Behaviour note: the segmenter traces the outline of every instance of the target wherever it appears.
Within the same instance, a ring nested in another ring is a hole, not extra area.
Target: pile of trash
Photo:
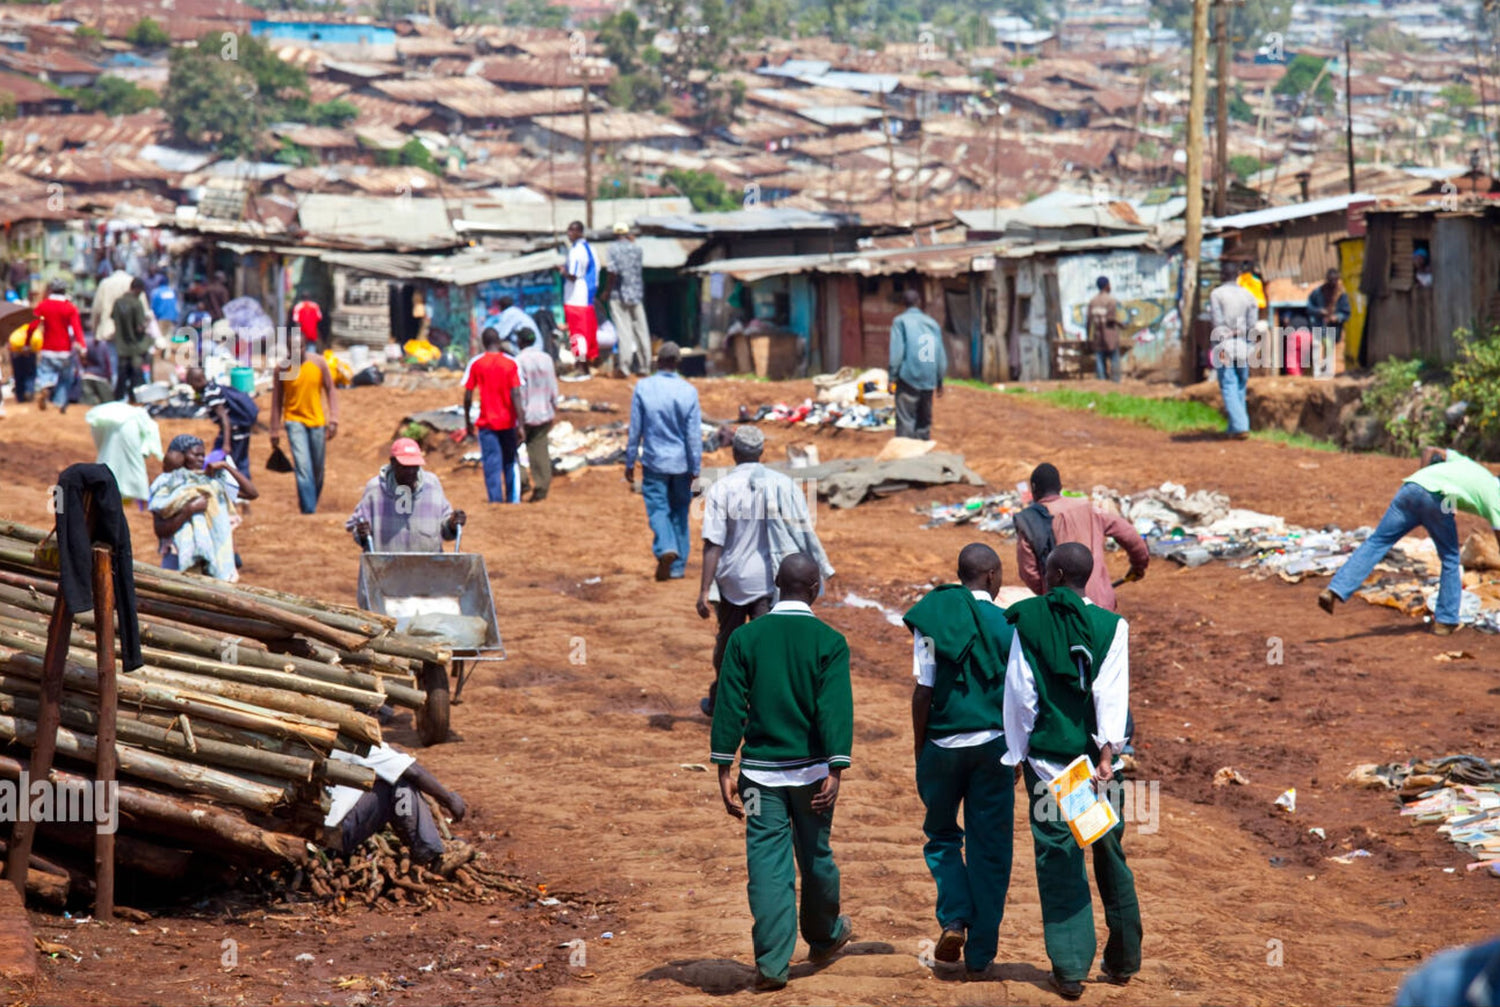
[[[783,402],[762,405],[753,412],[746,408],[742,408],[739,422],[775,422],[812,427],[829,427],[837,429],[858,429],[881,430],[894,426],[894,406],[876,407],[861,402],[843,403],[819,403],[807,398],[802,403],[794,405]]]
[[[1397,790],[1404,805],[1400,813],[1420,823],[1437,825],[1437,831],[1475,859],[1468,871],[1487,869],[1500,877],[1500,761],[1489,761],[1475,755],[1459,754],[1428,760],[1416,760],[1403,764],[1364,764],[1355,767],[1347,777],[1350,782],[1366,788]]]
[[[613,413],[619,412],[620,408],[617,404],[609,402],[592,402],[585,398],[573,396],[560,396],[557,401],[557,411],[564,412],[590,412]]]
[[[1202,490],[1189,493],[1183,485],[1169,482],[1133,495],[1098,485],[1088,496],[1097,508],[1126,517],[1145,540],[1151,554],[1191,568],[1221,560],[1260,577],[1275,576],[1291,584],[1310,576],[1330,576],[1374,530],[1366,526],[1347,531],[1331,525],[1315,530],[1288,524],[1282,517],[1234,507],[1226,494]],[[1384,577],[1358,592],[1367,602],[1392,607],[1412,617],[1435,613],[1439,560],[1430,538],[1406,537],[1375,568]],[[973,497],[954,504],[933,503],[916,511],[927,518],[924,528],[971,524],[980,531],[1013,536],[1015,514],[1030,503],[1029,487],[1023,482],[1013,491]],[[1459,621],[1481,631],[1500,633],[1500,583],[1479,571],[1495,569],[1500,557],[1480,558],[1473,538],[1464,546],[1464,588]],[[1084,497],[1080,491],[1064,491],[1065,497]]]

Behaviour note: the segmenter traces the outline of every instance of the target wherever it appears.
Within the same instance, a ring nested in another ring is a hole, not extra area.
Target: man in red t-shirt
[[[315,301],[303,299],[293,306],[292,312],[296,323],[300,329],[306,343],[315,344],[319,337],[319,330],[323,315],[320,307]]]
[[[36,306],[30,332],[40,325],[44,342],[38,356],[35,384],[38,409],[45,409],[48,398],[64,413],[67,408],[75,374],[79,368],[86,345],[79,310],[68,297],[66,282],[59,279],[51,282],[48,296]]]
[[[523,414],[520,373],[516,362],[501,351],[501,340],[495,329],[486,329],[482,336],[485,353],[471,361],[465,375],[464,410],[468,435],[479,437],[484,476],[489,502],[519,503],[521,498],[518,471],[519,419]],[[476,424],[472,412],[472,403],[475,389],[479,390],[480,414]]]

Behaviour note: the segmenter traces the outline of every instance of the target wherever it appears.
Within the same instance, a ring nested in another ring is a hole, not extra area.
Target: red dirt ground
[[[71,945],[84,961],[47,960],[34,1002],[136,1002],[701,1004],[707,995],[752,1002],[739,988],[752,973],[740,827],[723,813],[707,763],[708,725],[696,706],[708,683],[712,628],[695,615],[697,548],[686,582],[654,583],[643,508],[611,467],[559,479],[545,505],[487,506],[477,471],[455,469],[456,454],[433,464],[454,502],[471,514],[463,546],[485,554],[510,660],[480,668],[455,710],[453,740],[419,755],[475,809],[460,831],[538,880],[613,903],[600,920],[552,919],[541,908],[463,907],[430,916],[349,914],[333,923],[246,911],[233,923],[212,905],[143,923],[81,926],[33,912],[39,935]],[[1388,1004],[1402,974],[1438,948],[1500,931],[1499,880],[1464,872],[1465,859],[1433,830],[1397,816],[1394,797],[1343,783],[1353,764],[1465,751],[1496,757],[1498,639],[1468,632],[1440,642],[1397,613],[1354,601],[1331,620],[1312,604],[1318,585],[1255,580],[1221,564],[1184,571],[1162,562],[1120,595],[1131,624],[1140,779],[1160,782],[1159,829],[1126,835],[1145,920],[1145,968],[1129,988],[1090,985],[1085,1003]],[[847,591],[902,608],[923,582],[947,580],[969,529],[924,530],[912,507],[973,492],[948,486],[818,515],[818,530],[838,571],[820,614],[851,639],[857,720],[854,769],[846,775],[832,841],[858,936],[851,952],[820,971],[795,964],[790,988],[765,1002],[859,1004],[1051,1002],[1024,811],[1018,813],[1015,869],[994,983],[966,984],[919,964],[920,941],[935,937],[932,884],[924,866],[909,739],[910,639],[875,611],[839,604]],[[1308,525],[1374,523],[1411,462],[1162,433],[960,386],[937,404],[936,438],[997,487],[1012,486],[1043,459],[1058,464],[1069,487],[1137,490],[1169,480],[1228,493],[1236,503]],[[317,516],[298,516],[290,477],[255,472],[263,492],[238,540],[247,581],[351,601],[358,555],[341,526],[405,413],[456,401],[452,389],[403,390],[394,385],[345,393],[343,432],[331,445],[327,490]],[[63,418],[18,407],[0,425],[0,517],[47,523],[45,488],[65,464],[94,457],[80,409]],[[739,405],[811,394],[811,383],[698,382],[707,416],[731,418]],[[816,435],[823,458],[874,454],[884,434]],[[626,404],[630,385],[596,378],[567,391]],[[378,996],[335,981],[352,974],[407,978]],[[1210,779],[1224,765],[1248,776],[1248,786],[1213,789]],[[561,941],[587,939],[587,966],[570,968]],[[806,432],[768,428],[770,458]],[[132,513],[138,555],[151,553],[150,522]],[[1272,800],[1290,785],[1299,791],[1295,816],[1274,810]],[[223,938],[240,941],[240,967],[221,967]],[[1344,866],[1326,859],[1358,845],[1375,855]],[[1439,652],[1461,648],[1474,660],[1436,663]],[[1284,642],[1284,663],[1267,664],[1273,636]],[[1013,549],[994,537],[1011,580]],[[417,745],[405,721],[391,740]],[[166,422],[167,436],[204,424]],[[576,424],[612,418],[571,413]]]

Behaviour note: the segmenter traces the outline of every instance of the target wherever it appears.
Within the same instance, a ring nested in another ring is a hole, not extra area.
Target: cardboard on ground
[[[1119,817],[1109,802],[1100,799],[1093,784],[1094,768],[1090,759],[1085,754],[1077,758],[1049,783],[1059,810],[1080,847],[1087,848],[1119,823]]]

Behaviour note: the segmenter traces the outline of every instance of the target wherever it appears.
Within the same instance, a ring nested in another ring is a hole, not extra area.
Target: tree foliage
[[[253,158],[265,155],[263,135],[267,123],[282,121],[333,123],[317,120],[315,110],[330,106],[348,106],[347,101],[312,105],[308,100],[309,87],[303,70],[281,60],[265,43],[249,35],[209,32],[192,45],[173,48],[169,55],[169,76],[162,103],[177,142],[196,147],[213,147],[230,156]],[[347,121],[348,108],[335,107],[330,119]]]
[[[154,92],[119,77],[107,75],[99,77],[93,86],[69,91],[79,110],[85,112],[100,112],[110,116],[134,114],[155,106],[158,99]]]
[[[143,17],[126,32],[125,40],[136,48],[150,50],[165,48],[171,43],[171,36],[157,21],[150,17]]]
[[[741,208],[740,202],[719,177],[708,171],[673,169],[661,174],[662,185],[675,189],[690,200],[694,210],[698,212],[735,210]]]
[[[1318,102],[1327,103],[1334,101],[1333,84],[1329,75],[1323,72],[1326,61],[1320,58],[1300,53],[1290,61],[1285,74],[1273,89],[1276,94],[1297,98],[1307,94],[1317,81],[1316,89],[1312,96]]]

